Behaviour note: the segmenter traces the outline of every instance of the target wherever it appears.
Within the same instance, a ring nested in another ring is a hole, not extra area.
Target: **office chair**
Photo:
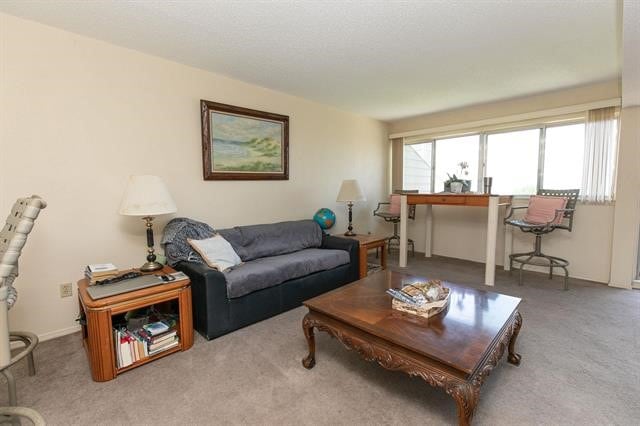
[[[398,225],[400,222],[401,194],[418,193],[418,190],[395,190],[394,192],[390,197],[390,202],[382,202],[378,203],[377,208],[373,211],[373,215],[383,218],[386,222],[393,223],[394,231],[393,235],[386,238],[388,245],[388,251],[391,252],[392,245],[397,245],[399,249],[400,237],[398,233]],[[415,220],[416,205],[408,205],[408,219]],[[411,246],[412,256],[415,256],[415,250],[414,241],[411,239],[407,239],[407,244]]]
[[[9,391],[9,406],[17,407],[17,399],[15,378],[8,368],[23,358],[27,358],[29,375],[35,375],[35,366],[32,352],[38,343],[38,338],[35,334],[27,332],[9,332],[8,319],[8,310],[15,304],[17,297],[17,293],[13,286],[13,282],[18,275],[18,259],[40,211],[46,207],[46,202],[36,195],[26,198],[18,199],[14,205],[4,227],[0,232],[0,373],[6,378]],[[12,341],[21,341],[25,345],[15,356],[11,355],[10,345]]]
[[[560,268],[564,270],[564,290],[568,290],[568,271],[569,261],[559,257],[544,254],[541,250],[542,236],[558,229],[572,232],[574,213],[580,190],[579,189],[559,190],[540,189],[536,196],[532,196],[528,206],[511,207],[509,212],[504,221],[506,225],[518,227],[521,231],[534,234],[535,238],[534,250],[526,253],[515,253],[510,255],[510,267],[515,262],[520,264],[519,271],[519,285],[522,285],[522,273],[524,265],[549,266],[549,279],[553,279],[553,268]],[[515,210],[526,209],[527,211],[524,217],[519,219],[511,218]],[[535,261],[536,258],[546,260],[541,263]]]

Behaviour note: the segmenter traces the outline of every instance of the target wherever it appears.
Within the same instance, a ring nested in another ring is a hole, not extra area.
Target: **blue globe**
[[[336,218],[335,213],[331,210],[327,208],[321,208],[313,215],[313,220],[318,223],[322,230],[326,230],[330,228],[335,224]]]

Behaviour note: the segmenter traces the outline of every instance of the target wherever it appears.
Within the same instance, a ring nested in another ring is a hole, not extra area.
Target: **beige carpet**
[[[337,424],[456,424],[456,412],[453,400],[416,378],[385,370],[374,364],[363,361],[323,333],[317,333],[317,366],[308,372],[299,362],[307,351],[300,325],[305,309],[299,308],[209,342],[197,335],[193,348],[128,372],[109,382],[97,384],[91,380],[86,357],[77,334],[42,343],[36,351],[37,375],[29,378],[23,365],[16,367],[19,403],[36,409],[52,424]],[[515,367],[503,361],[483,386],[474,424],[495,425],[532,424],[557,425],[638,424],[640,417],[640,354],[638,342],[640,319],[640,292],[612,289],[600,284],[571,280],[569,292],[562,292],[560,277],[550,282],[541,274],[527,273],[525,286],[519,287],[506,273],[498,271],[495,291],[524,298],[521,309],[525,321],[516,347],[523,357],[521,367]],[[430,260],[410,259],[410,271],[474,286],[483,279],[483,265],[437,257]],[[0,404],[6,404],[7,397],[4,389],[0,394]]]

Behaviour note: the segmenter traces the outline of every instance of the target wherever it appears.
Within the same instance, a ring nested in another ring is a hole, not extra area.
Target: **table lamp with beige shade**
[[[366,198],[357,180],[353,179],[343,180],[336,202],[346,202],[348,207],[348,219],[349,223],[347,232],[344,233],[345,236],[352,236],[357,235],[353,232],[352,219],[352,207],[355,202],[366,201]]]
[[[147,248],[148,246],[147,262],[140,267],[140,271],[145,272],[150,272],[162,269],[163,265],[156,261],[156,256],[154,252],[153,219],[160,215],[175,213],[177,210],[175,203],[162,179],[158,176],[146,175],[137,175],[129,177],[128,183],[120,206],[119,213],[126,216],[137,216],[142,218],[146,222]]]

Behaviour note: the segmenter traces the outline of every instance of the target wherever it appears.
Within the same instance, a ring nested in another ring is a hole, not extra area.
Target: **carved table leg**
[[[519,365],[521,360],[521,355],[515,352],[515,343],[522,325],[522,318],[520,313],[516,312],[514,320],[513,333],[510,339],[508,347],[508,362],[515,365]]]
[[[459,425],[462,426],[470,426],[479,398],[479,389],[480,388],[467,383],[454,386],[446,391],[456,400]]]
[[[314,368],[315,362],[315,344],[314,327],[311,320],[309,318],[309,314],[306,314],[303,320],[303,331],[308,344],[309,350],[309,354],[302,361],[303,366],[308,369]]]

